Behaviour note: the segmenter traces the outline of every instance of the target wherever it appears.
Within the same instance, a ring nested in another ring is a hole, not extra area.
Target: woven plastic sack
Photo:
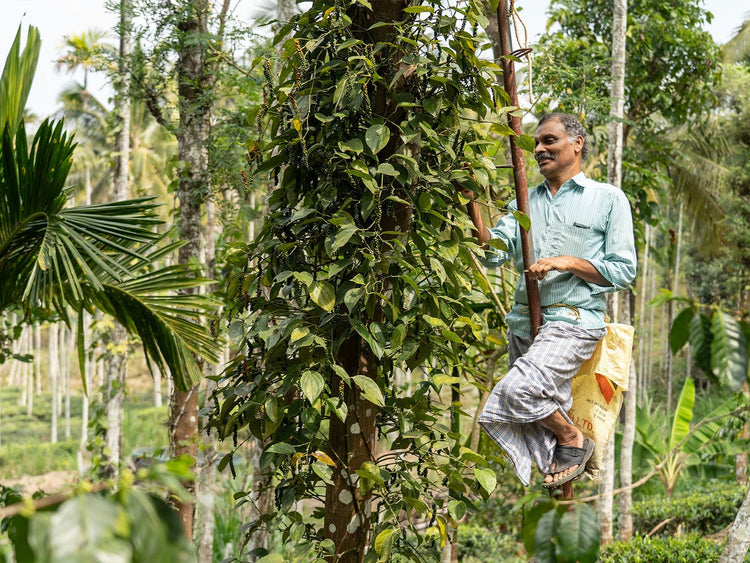
[[[632,326],[621,324],[607,324],[607,334],[600,342],[590,359],[583,364],[572,381],[572,390],[573,404],[568,414],[575,425],[580,429],[584,436],[593,439],[596,445],[593,454],[587,463],[586,474],[593,479],[599,480],[599,471],[607,443],[614,429],[623,400],[623,392],[628,390],[634,331]]]

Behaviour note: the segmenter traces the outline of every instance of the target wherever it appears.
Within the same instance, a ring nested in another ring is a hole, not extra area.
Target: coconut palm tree
[[[42,123],[29,145],[21,116],[27,98],[12,95],[28,92],[38,56],[39,35],[35,28],[30,28],[25,49],[20,52],[20,27],[0,79],[0,126],[3,132],[0,147],[0,313],[15,309],[23,310],[25,322],[32,321],[37,311],[54,310],[65,319],[69,318],[69,308],[80,314],[97,309],[112,316],[132,334],[140,336],[147,358],[165,372],[171,372],[178,387],[189,388],[199,379],[200,373],[191,351],[217,362],[213,339],[198,318],[211,312],[210,301],[198,295],[173,293],[202,284],[186,265],[176,265],[155,270],[153,264],[174,250],[179,244],[162,244],[163,237],[154,230],[160,222],[155,216],[155,203],[149,198],[75,207],[65,207],[72,192],[67,186],[67,176],[73,160],[75,143],[65,131],[62,121]],[[79,334],[79,356],[83,354],[83,335]]]

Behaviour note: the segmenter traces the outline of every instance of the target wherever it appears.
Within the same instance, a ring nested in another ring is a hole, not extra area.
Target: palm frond
[[[718,133],[718,125],[714,118],[708,118],[690,129],[686,126],[678,128],[670,134],[675,148],[675,157],[669,167],[669,174],[678,196],[685,204],[685,208],[691,224],[692,230],[709,248],[721,241],[720,222],[724,215],[724,211],[719,202],[719,195],[724,179],[728,173],[728,169],[722,165],[721,161],[730,150],[726,143],[726,137]]]
[[[39,31],[36,27],[29,26],[27,34],[26,44],[22,52],[20,49],[21,39],[21,28],[20,24],[8,54],[0,81],[0,129],[4,128],[7,122],[9,129],[9,134],[12,139],[22,118],[39,57],[41,43]]]
[[[732,63],[740,63],[746,60],[750,55],[750,13],[746,13],[743,22],[736,32],[733,38],[722,47],[722,55],[725,62]]]
[[[139,335],[145,352],[150,360],[166,373],[168,367],[178,388],[185,390],[190,388],[199,380],[201,373],[193,355],[197,355],[214,362],[218,361],[217,344],[201,321],[201,317],[212,314],[216,304],[204,295],[184,293],[175,296],[173,292],[193,289],[199,284],[209,283],[209,281],[192,277],[186,265],[175,265],[149,273],[118,284],[105,284],[103,291],[90,294],[91,304],[112,316],[131,333]]]

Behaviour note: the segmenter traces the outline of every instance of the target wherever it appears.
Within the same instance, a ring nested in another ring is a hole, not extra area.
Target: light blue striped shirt
[[[623,192],[611,185],[590,180],[581,172],[561,186],[553,198],[545,182],[529,191],[529,211],[534,249],[536,259],[568,255],[588,260],[612,286],[606,287],[587,282],[571,273],[551,271],[539,283],[540,296],[544,323],[556,320],[567,321],[586,329],[603,328],[606,308],[604,294],[622,289],[632,282],[636,273],[636,258],[631,211],[627,198]],[[520,226],[513,214],[509,213],[501,219],[494,228],[488,229],[492,238],[501,239],[508,247],[508,252],[492,248],[486,251],[484,262],[487,267],[496,267],[513,259],[517,270],[523,274],[523,262],[520,235]],[[525,280],[522,274],[515,293],[515,303],[506,318],[509,329],[518,336],[529,337],[530,327]],[[518,209],[514,200],[508,207],[512,211]],[[570,307],[549,307],[557,304],[564,304]]]

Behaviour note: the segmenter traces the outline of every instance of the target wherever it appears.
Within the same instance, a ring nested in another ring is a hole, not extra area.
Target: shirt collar
[[[583,171],[582,171],[577,174],[562,184],[559,189],[557,193],[561,191],[574,186],[585,187],[585,184],[588,179]],[[546,180],[539,185],[539,189],[549,194],[549,190]]]

